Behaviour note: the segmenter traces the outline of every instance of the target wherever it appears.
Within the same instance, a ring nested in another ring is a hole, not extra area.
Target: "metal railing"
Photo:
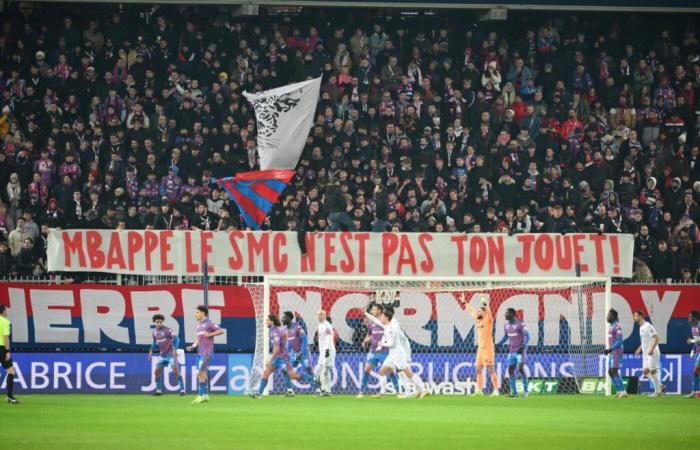
[[[142,286],[176,284],[203,284],[203,276],[181,276],[159,275],[141,275],[101,274],[93,273],[85,274],[76,273],[76,274],[24,276],[0,276],[0,283],[6,282],[46,284],[97,284],[123,286]],[[210,285],[241,285],[249,283],[263,283],[264,277],[260,276],[221,276],[211,275],[208,280]]]
[[[98,284],[124,286],[142,286],[176,284],[203,284],[203,276],[142,275],[102,274],[98,273],[76,274],[67,273],[62,275],[15,276],[0,276],[0,283],[5,282],[48,284]],[[211,275],[208,282],[212,285],[241,285],[251,283],[261,283],[265,280],[263,276],[223,276]],[[650,285],[700,285],[700,282],[685,282],[678,280],[663,279],[653,280],[613,279],[613,285],[635,284]]]

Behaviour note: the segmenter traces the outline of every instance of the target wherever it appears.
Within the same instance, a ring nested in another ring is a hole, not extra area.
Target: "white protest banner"
[[[49,271],[84,271],[129,274],[174,275],[201,275],[203,261],[207,262],[210,273],[218,275],[255,275],[278,274],[289,275],[434,276],[574,277],[579,264],[581,276],[632,277],[633,236],[625,234],[520,234],[511,236],[504,234],[394,233],[342,232],[308,233],[306,237],[307,254],[301,253],[295,232],[235,231],[230,232],[153,230],[54,230],[50,232],[47,255]]]

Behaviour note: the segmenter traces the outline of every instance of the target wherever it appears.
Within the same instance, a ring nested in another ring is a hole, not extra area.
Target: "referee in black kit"
[[[7,396],[6,401],[11,404],[19,404],[18,400],[13,396],[14,380],[15,374],[11,357],[10,348],[10,339],[11,327],[10,322],[6,317],[7,313],[5,305],[0,304],[0,364],[7,373],[6,381],[7,391]]]

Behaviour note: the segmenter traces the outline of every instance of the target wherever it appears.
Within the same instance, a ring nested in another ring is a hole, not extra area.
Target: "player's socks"
[[[331,378],[330,371],[328,367],[324,367],[322,378],[322,391],[326,393],[330,393],[331,383]]]
[[[206,397],[208,397],[209,389],[208,383],[206,380],[203,384],[202,382],[202,395]]]
[[[287,372],[283,372],[283,377],[285,385],[285,387],[287,390],[291,390],[292,388],[292,384],[291,379],[288,374]]]
[[[614,377],[613,376],[613,381],[615,384],[616,389],[618,393],[625,392],[624,382],[623,382],[622,378],[619,374]]]
[[[515,395],[519,394],[517,392],[516,381],[514,377],[509,377],[509,383],[511,394],[511,395]]]
[[[394,387],[396,394],[400,393],[399,392],[399,383],[397,375],[394,373],[392,373],[389,377],[389,379]]]
[[[198,384],[198,394],[199,396],[203,396],[204,394],[205,385],[203,382],[199,381]]]
[[[693,379],[693,391],[696,392],[700,391],[700,375],[695,375]],[[8,387],[9,385],[9,381],[8,382]],[[8,378],[9,379],[9,375]]]
[[[492,388],[494,392],[498,392],[499,388],[499,386],[498,377],[496,373],[492,373],[491,376]]]
[[[618,377],[616,376],[614,376],[611,378],[612,382],[613,385],[618,394],[620,391],[618,380]]]
[[[529,390],[528,387],[528,379],[526,375],[525,374],[521,374],[521,380],[523,384],[524,393],[527,394]]]
[[[417,388],[419,392],[425,391],[425,387],[422,380],[417,374],[413,374],[413,375],[410,379],[410,380]]]
[[[13,395],[14,385],[14,378],[15,378],[14,374],[8,374],[6,378],[6,383],[7,397],[11,399],[15,397]]]
[[[156,382],[156,391],[158,392],[162,392],[163,388],[163,383],[162,378],[161,380],[159,376],[159,378]]]
[[[400,382],[400,388],[402,387],[404,392],[402,393],[406,394],[408,391],[409,380],[406,375],[402,372],[398,372],[398,378]]]
[[[620,392],[622,392],[626,393],[626,389],[622,378],[621,375],[618,375],[618,381],[620,388]]]
[[[367,372],[363,372],[361,381],[360,392],[361,393],[365,392],[368,382],[369,375]]]
[[[262,395],[268,383],[268,379],[262,379],[258,390],[258,394],[261,395]]]
[[[386,392],[386,388],[387,384],[386,377],[380,377],[380,394],[384,395]]]
[[[659,378],[658,373],[654,373],[656,374],[650,374],[650,379],[652,382],[654,388],[654,392],[656,393],[660,393],[661,391],[661,384]]]
[[[479,372],[477,372],[476,377],[477,388],[477,392],[482,392],[484,388],[484,380],[483,373]]]
[[[313,384],[315,379],[313,375],[307,372],[302,372],[300,375],[302,381],[306,382],[307,383]]]
[[[184,380],[181,374],[179,377],[178,375],[178,381],[179,389],[182,393],[183,392],[185,391]]]

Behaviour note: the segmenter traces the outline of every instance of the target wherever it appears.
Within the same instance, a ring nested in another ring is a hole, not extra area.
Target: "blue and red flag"
[[[301,155],[309,132],[313,125],[314,114],[318,101],[322,77],[254,93],[243,92],[245,96],[253,106],[256,117],[257,131],[257,152],[259,157],[261,170],[242,173],[232,177],[222,179],[217,182],[225,188],[229,195],[236,203],[246,223],[253,229],[260,229],[268,213],[276,202],[290,180]]]
[[[232,177],[218,179],[216,183],[223,187],[238,206],[242,216],[248,226],[256,230],[260,229],[267,215],[279,198],[294,174],[293,170],[281,170],[274,169],[268,170],[245,172]]]

